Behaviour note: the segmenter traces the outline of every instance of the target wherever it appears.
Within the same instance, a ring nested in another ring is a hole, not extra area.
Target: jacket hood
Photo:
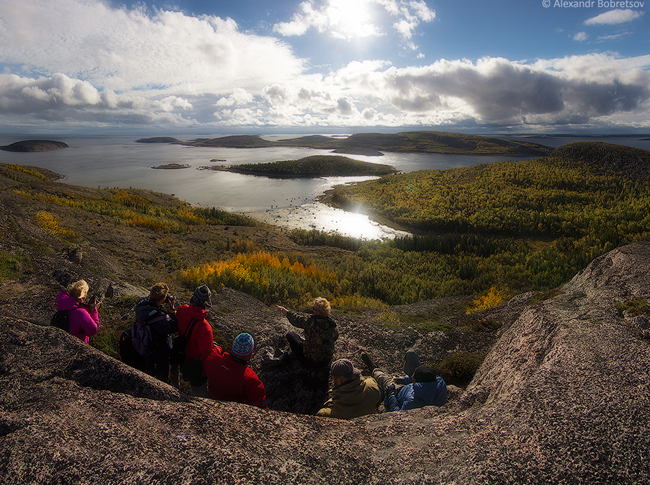
[[[206,318],[208,314],[208,310],[202,308],[198,306],[190,304],[189,307],[189,311],[191,316],[200,320],[202,320]]]
[[[332,390],[333,394],[340,403],[344,403],[349,405],[358,404],[363,401],[364,398],[362,382],[360,376]]]
[[[60,311],[70,310],[71,309],[80,307],[80,305],[68,292],[64,290],[59,293],[56,298],[57,310]]]

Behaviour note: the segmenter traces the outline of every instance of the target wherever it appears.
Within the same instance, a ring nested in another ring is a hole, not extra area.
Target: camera
[[[102,301],[98,296],[94,295],[93,296],[86,300],[84,304],[89,307],[96,308],[102,303]]]
[[[170,303],[168,304],[173,305],[175,301],[175,297],[173,295],[169,294],[167,294],[165,298],[165,303]]]

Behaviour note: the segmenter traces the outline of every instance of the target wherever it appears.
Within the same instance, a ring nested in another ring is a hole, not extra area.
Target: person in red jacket
[[[207,320],[208,310],[211,306],[211,292],[205,284],[196,289],[190,300],[190,304],[183,305],[177,310],[176,315],[179,335],[186,335],[191,329],[191,333],[187,337],[187,343],[185,347],[185,357],[186,361],[197,358],[203,360],[208,356],[214,347],[212,327]],[[200,377],[197,372],[197,376],[192,376],[190,383],[193,395],[201,397],[208,397],[207,388],[207,378],[204,373]],[[184,372],[183,377],[187,378]]]
[[[266,397],[264,385],[255,373],[247,364],[253,355],[254,343],[252,336],[247,333],[241,333],[234,340],[230,353],[224,352],[221,347],[215,346],[210,354],[204,361],[204,370],[208,378],[208,393],[210,398],[217,400],[238,402],[264,408],[266,404]]]

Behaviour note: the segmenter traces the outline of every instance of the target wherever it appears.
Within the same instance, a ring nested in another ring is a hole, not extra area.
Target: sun
[[[344,38],[348,40],[357,37],[363,37],[380,35],[378,28],[373,24],[371,0],[330,0],[327,10],[330,25],[332,30],[331,34],[335,36]]]

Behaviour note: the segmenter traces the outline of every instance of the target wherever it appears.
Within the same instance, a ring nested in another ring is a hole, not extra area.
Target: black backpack
[[[61,310],[63,311],[58,311],[53,315],[51,320],[50,325],[61,329],[67,332],[69,331],[68,310]]]
[[[180,371],[182,376],[185,381],[189,382],[192,387],[200,387],[207,381],[207,377],[203,375],[203,364],[199,358],[187,359],[185,356],[185,348],[195,325],[200,320],[192,318],[185,333],[175,338],[173,344],[170,355],[170,363],[173,365],[179,365]]]
[[[145,358],[137,352],[133,345],[132,338],[132,328],[128,328],[122,332],[119,342],[119,349],[122,362],[141,371],[145,370]]]
[[[170,352],[170,363],[173,365],[179,365],[185,363],[185,348],[192,333],[193,329],[195,325],[199,320],[195,318],[192,318],[187,328],[185,333],[176,337],[173,341],[172,348]]]

